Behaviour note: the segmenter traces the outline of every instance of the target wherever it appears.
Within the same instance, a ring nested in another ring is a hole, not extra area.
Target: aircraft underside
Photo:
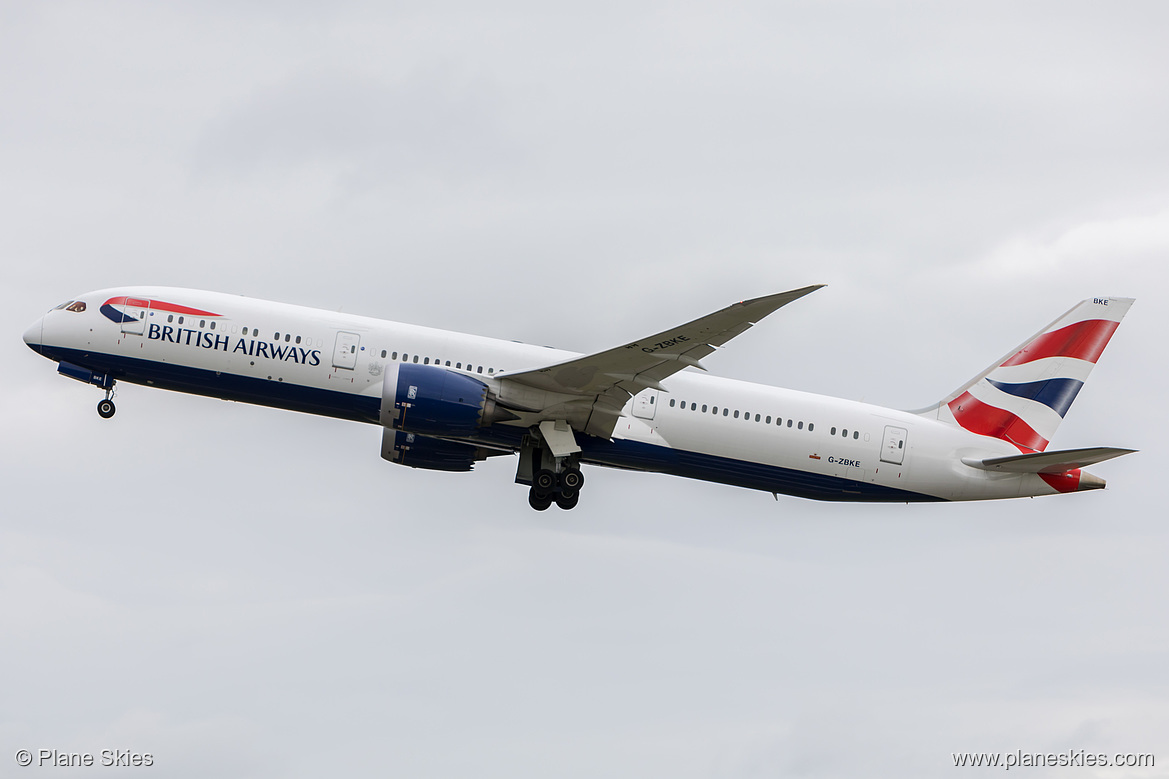
[[[575,507],[584,479],[579,466],[586,464],[665,474],[816,500],[858,502],[934,502],[946,499],[878,484],[616,438],[608,441],[589,436],[578,436],[582,451],[570,457],[551,457],[537,435],[533,441],[532,431],[500,424],[481,430],[474,440],[441,439],[412,433],[411,449],[424,452],[415,467],[430,467],[442,470],[470,470],[472,451],[484,450],[477,459],[504,453],[520,453],[517,483],[529,485],[529,504],[542,511],[554,504],[566,509]],[[118,381],[378,425],[380,398],[279,382],[121,356],[45,347],[42,353],[62,363],[64,373],[74,367],[91,373],[92,383],[108,390],[104,403],[112,407],[111,395],[114,383]],[[438,456],[453,464],[460,455],[467,466],[437,467]],[[385,457],[409,465],[413,465],[408,454],[398,458]],[[434,449],[439,454],[427,456]]]

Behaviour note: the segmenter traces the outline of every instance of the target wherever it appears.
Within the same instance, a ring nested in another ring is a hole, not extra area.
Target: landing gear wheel
[[[575,468],[571,468],[562,472],[560,476],[560,486],[562,491],[579,491],[583,485],[584,481],[584,477],[581,471]]]
[[[97,411],[100,417],[104,419],[108,419],[114,416],[116,409],[114,402],[107,398],[99,402],[97,406]]]
[[[570,492],[556,494],[555,501],[558,507],[563,510],[570,510],[576,506],[579,501],[580,495],[579,491],[574,491]]]
[[[544,493],[550,493],[557,485],[557,480],[556,476],[552,471],[545,469],[540,469],[535,475],[533,479],[533,488]]]
[[[546,510],[551,506],[553,499],[551,493],[543,492],[533,487],[529,492],[529,503],[532,508],[538,511],[542,511]]]

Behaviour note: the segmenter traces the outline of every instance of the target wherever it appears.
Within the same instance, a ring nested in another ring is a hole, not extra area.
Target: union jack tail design
[[[935,406],[917,413],[957,425],[974,433],[1008,441],[1025,453],[1044,451],[1113,334],[1134,300],[1130,298],[1094,298],[1084,300]]]

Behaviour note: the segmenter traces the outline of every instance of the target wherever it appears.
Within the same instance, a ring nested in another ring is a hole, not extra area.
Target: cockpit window
[[[86,310],[86,306],[85,302],[81,301],[75,301],[68,305],[65,310],[72,312],[83,312]]]
[[[53,310],[62,310],[71,305],[76,301],[67,301],[55,307]]]

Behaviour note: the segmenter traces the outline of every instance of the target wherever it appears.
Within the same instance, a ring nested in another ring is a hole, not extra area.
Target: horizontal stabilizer
[[[962,458],[965,464],[979,469],[1015,473],[1029,473],[1055,475],[1065,473],[1127,454],[1132,453],[1137,450],[1108,447],[1087,448],[1006,456],[983,459],[971,458]]]

